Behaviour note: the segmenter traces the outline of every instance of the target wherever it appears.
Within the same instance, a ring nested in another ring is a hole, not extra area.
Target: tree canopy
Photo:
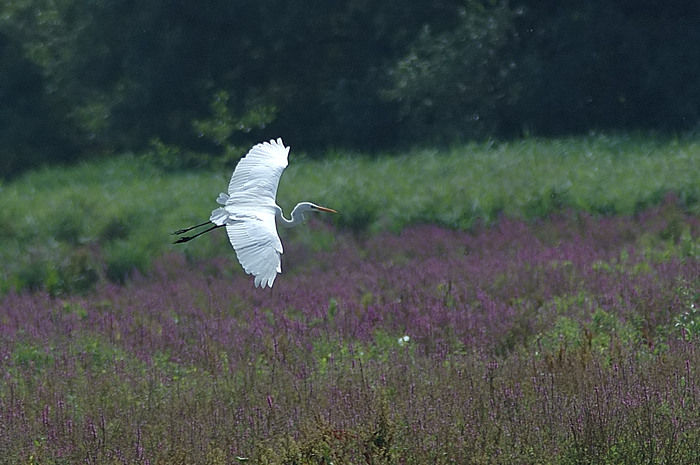
[[[144,150],[156,143],[213,154],[224,153],[232,147],[279,135],[311,150],[332,146],[366,149],[393,146],[400,143],[440,143],[472,138],[573,133],[597,129],[627,130],[632,129],[685,130],[697,127],[700,105],[700,5],[690,0],[594,0],[589,2],[541,1],[443,0],[431,2],[399,0],[334,2],[305,0],[295,2],[239,0],[172,1],[12,0],[0,5],[0,140],[3,144],[0,171],[6,175],[43,161],[118,150]]]

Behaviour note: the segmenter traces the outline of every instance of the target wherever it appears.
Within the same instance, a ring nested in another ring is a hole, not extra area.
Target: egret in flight
[[[305,221],[304,213],[308,211],[320,211],[338,213],[334,210],[308,202],[298,203],[292,211],[290,220],[285,218],[281,209],[275,202],[279,180],[288,163],[289,147],[285,147],[281,138],[255,145],[239,162],[233,173],[228,189],[228,194],[222,192],[216,200],[222,207],[213,210],[209,221],[174,232],[175,235],[180,235],[197,228],[213,223],[211,227],[194,235],[181,237],[173,243],[183,243],[225,225],[230,242],[244,271],[254,276],[255,286],[272,287],[277,274],[281,272],[281,256],[283,249],[276,227],[276,217],[284,227],[294,227]]]

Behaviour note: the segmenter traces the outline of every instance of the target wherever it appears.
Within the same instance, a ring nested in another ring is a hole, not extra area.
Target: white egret
[[[225,225],[230,242],[244,271],[254,276],[255,286],[272,287],[277,274],[281,272],[281,256],[283,248],[277,232],[275,219],[279,218],[282,225],[286,227],[293,227],[305,221],[304,213],[308,211],[320,211],[338,213],[334,210],[307,202],[298,203],[291,213],[291,219],[285,219],[282,210],[275,202],[279,180],[288,163],[289,147],[285,147],[281,138],[255,145],[239,162],[234,171],[228,187],[228,194],[222,192],[216,200],[222,207],[213,210],[209,221],[174,232],[175,235],[181,235],[193,229],[213,223],[212,227],[194,235],[181,237],[173,243],[183,243]]]

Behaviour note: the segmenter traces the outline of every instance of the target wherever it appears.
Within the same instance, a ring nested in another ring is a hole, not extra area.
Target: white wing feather
[[[225,224],[229,240],[236,252],[237,257],[244,270],[255,277],[255,286],[272,287],[277,274],[281,272],[281,256],[283,249],[276,229],[275,218],[277,211],[275,200],[279,180],[288,162],[289,147],[285,147],[281,139],[255,145],[238,164],[232,176],[227,194],[220,194],[216,201],[224,206],[213,211],[210,220],[219,225]]]
[[[277,190],[280,178],[288,163],[289,147],[285,147],[281,138],[255,145],[238,164],[229,183],[227,205],[233,204],[239,206],[247,205],[255,206],[275,204]]]
[[[241,215],[234,220],[227,223],[226,228],[230,242],[235,250],[238,259],[241,265],[246,272],[255,276],[255,286],[272,287],[277,274],[281,272],[281,256],[283,248],[276,230],[274,210],[261,214],[246,216]]]

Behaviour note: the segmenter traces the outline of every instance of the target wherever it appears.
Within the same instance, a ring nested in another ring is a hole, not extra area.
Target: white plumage
[[[281,256],[283,248],[277,233],[275,221],[276,194],[280,178],[288,163],[289,147],[285,147],[281,138],[255,145],[238,164],[231,178],[228,188],[228,194],[221,193],[216,201],[224,207],[214,209],[209,220],[218,225],[225,225],[230,242],[236,252],[239,261],[244,270],[255,277],[255,286],[272,286],[278,273],[281,273]]]
[[[180,238],[175,243],[186,242],[218,227],[225,226],[230,241],[244,270],[255,277],[255,286],[272,287],[278,273],[281,273],[281,256],[283,248],[276,229],[276,217],[288,228],[304,222],[304,212],[313,210],[337,213],[336,211],[307,202],[300,203],[293,209],[290,221],[283,217],[281,208],[275,204],[279,180],[288,163],[289,147],[285,147],[281,138],[255,145],[238,164],[232,176],[227,193],[220,194],[216,202],[223,206],[212,211],[210,221],[214,226],[194,236]],[[174,234],[179,234],[209,223],[203,223],[192,227],[180,230]]]

